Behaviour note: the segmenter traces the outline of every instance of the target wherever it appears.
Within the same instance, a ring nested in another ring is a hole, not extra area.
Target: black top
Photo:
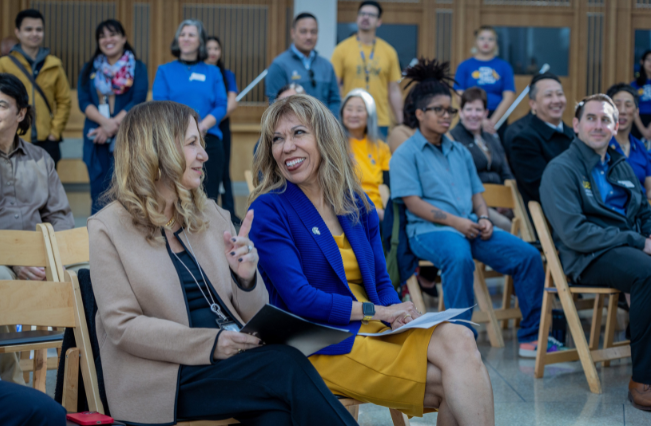
[[[176,269],[183,291],[185,297],[189,315],[189,326],[192,328],[218,328],[216,321],[218,316],[210,310],[210,305],[206,300],[197,286],[197,281],[210,301],[212,301],[207,291],[199,270],[199,266],[185,245],[182,235],[182,228],[174,234],[180,243],[184,246],[185,250],[175,255],[167,242],[167,248],[171,259]],[[241,326],[226,307],[213,287],[204,270],[203,275],[211,293],[215,301],[220,307],[222,313],[232,321]],[[193,278],[192,273],[196,279],[196,283]],[[187,265],[187,270],[183,264]],[[190,270],[192,274],[187,271]]]
[[[528,114],[522,117],[509,125],[504,134],[504,138],[500,141],[505,152],[509,164],[512,164],[511,155],[511,146],[514,139],[525,127],[529,125],[529,121],[533,115],[530,111]]]
[[[482,183],[493,184],[504,184],[504,180],[513,179],[511,171],[506,160],[505,154],[498,137],[482,131],[481,136],[491,155],[491,160],[489,161],[487,156],[480,147],[476,144],[474,135],[469,131],[465,127],[460,121],[455,128],[450,133],[456,141],[464,145],[470,152],[477,170],[478,175]]]
[[[575,136],[573,129],[563,123],[563,132],[554,129],[535,115],[529,119],[529,124],[522,129],[513,140],[511,148],[511,166],[524,202],[528,209],[528,202],[532,200],[540,202],[539,189],[543,172],[548,163],[567,149],[570,145]]]

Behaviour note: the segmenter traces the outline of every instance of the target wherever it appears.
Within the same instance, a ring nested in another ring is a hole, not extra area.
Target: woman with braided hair
[[[512,276],[523,316],[518,334],[520,357],[536,358],[544,279],[544,272],[539,252],[532,246],[507,232],[493,228],[482,193],[484,189],[477,173],[471,153],[460,143],[452,141],[445,136],[458,110],[451,106],[451,85],[453,81],[449,73],[449,64],[421,59],[418,64],[407,70],[406,77],[411,79],[409,85],[416,83],[408,95],[414,107],[405,111],[405,123],[419,127],[417,131],[394,152],[390,165],[390,175],[393,199],[407,206],[407,232],[410,247],[417,257],[431,261],[442,273],[445,307],[450,308],[466,308],[474,305],[473,276],[475,259],[506,275]],[[559,351],[562,346],[558,341],[550,340],[548,351]],[[473,312],[467,311],[460,316],[470,321]],[[474,327],[464,323],[476,334]]]

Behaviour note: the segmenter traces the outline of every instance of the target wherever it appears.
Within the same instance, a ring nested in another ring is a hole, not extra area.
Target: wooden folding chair
[[[602,388],[594,363],[602,362],[608,367],[609,361],[631,356],[630,341],[613,342],[616,324],[617,304],[620,291],[612,288],[569,286],[554,244],[548,224],[539,202],[531,201],[528,206],[547,261],[547,268],[538,342],[538,347],[544,349],[536,351],[535,378],[542,378],[544,374],[544,367],[550,364],[580,360],[591,391],[598,394],[602,393]],[[559,297],[576,349],[550,353],[546,352],[549,331],[552,321],[552,304],[555,294]],[[595,294],[594,307],[589,344],[586,339],[573,298],[574,294]],[[603,349],[598,349],[605,295],[609,297]]]
[[[62,231],[54,232],[52,225],[48,223],[44,224],[52,249],[53,256],[57,270],[57,274],[63,278],[64,272],[66,266],[89,262],[89,239],[87,227],[83,227]]]
[[[245,170],[244,173],[245,178],[249,192],[249,193],[253,192],[253,191],[255,188],[253,181],[253,175],[251,170]]]
[[[81,365],[84,385],[90,411],[98,411],[104,415],[105,411],[100,396],[96,370],[92,353],[90,335],[87,328],[87,323],[78,279],[76,274],[70,270],[65,272],[66,279],[70,284],[69,289],[72,293],[71,299],[75,322],[75,339],[77,347],[68,350],[65,357],[63,395],[62,404],[68,412],[76,412],[78,397],[78,372]],[[189,426],[222,426],[240,424],[235,418],[217,421],[201,420],[197,421],[179,422],[178,424]],[[358,408],[363,402],[349,398],[338,399],[357,420]],[[396,410],[391,409],[390,412],[394,426],[409,426],[409,420],[407,416]]]
[[[38,224],[35,231],[0,230],[0,265],[22,266],[45,267],[46,281],[60,281],[53,255],[45,224]],[[25,334],[20,337],[22,350],[13,352],[21,352],[20,365],[24,375],[24,381],[29,382],[29,372],[34,372],[34,388],[45,391],[45,378],[47,369],[56,369],[58,364],[58,357],[47,358],[47,348],[41,348],[38,342],[46,333],[48,327],[44,327],[39,324],[24,323],[2,324],[9,325],[23,324]],[[62,333],[57,333],[58,342],[48,347],[61,348]],[[35,345],[30,347],[29,338],[34,339]],[[31,331],[32,325],[40,325],[35,331]],[[30,359],[30,350],[34,350],[34,359]],[[3,336],[14,340],[20,336]],[[3,339],[0,335],[0,345]]]
[[[534,231],[534,228],[528,215],[521,195],[519,191],[515,180],[505,180],[504,185],[511,189],[512,197],[514,204],[513,211],[516,218],[519,219],[518,229],[517,230],[520,237],[525,241],[530,243],[536,241],[536,235]]]

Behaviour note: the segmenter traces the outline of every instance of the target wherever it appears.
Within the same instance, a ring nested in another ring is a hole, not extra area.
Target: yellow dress
[[[403,333],[384,337],[372,337],[356,336],[351,353],[340,355],[314,355],[309,358],[331,391],[335,394],[399,410],[409,416],[422,416],[424,412],[437,411],[432,409],[424,409],[423,402],[426,384],[427,350],[434,327],[430,329],[413,329]],[[334,237],[342,256],[346,277],[352,292],[359,302],[369,301],[362,282],[362,278],[355,255],[344,234]],[[380,321],[371,321],[366,325],[362,324],[359,332],[376,333],[389,329]]]
[[[362,188],[374,204],[376,208],[383,209],[382,199],[380,195],[379,187],[383,182],[383,171],[389,171],[389,164],[391,157],[391,153],[387,144],[380,140],[375,144],[370,142],[366,136],[361,141],[354,138],[349,139],[350,148],[356,165],[356,171],[361,182]]]

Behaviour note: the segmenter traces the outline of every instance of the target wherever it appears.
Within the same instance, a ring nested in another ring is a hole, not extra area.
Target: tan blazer
[[[119,202],[113,202],[88,220],[90,244],[90,265],[92,284],[98,307],[96,326],[107,397],[111,415],[117,419],[136,423],[157,424],[174,422],[180,365],[211,365],[217,329],[189,328],[189,315],[178,274],[164,244],[151,245],[145,240],[145,235],[134,226],[130,215]],[[227,230],[236,234],[228,214],[212,201],[207,205],[205,214],[209,222],[208,230],[197,234],[186,233],[200,264],[223,301],[240,322],[245,323],[268,301],[268,294],[259,273],[255,287],[249,291],[242,290],[232,279],[225,255],[223,232]]]

